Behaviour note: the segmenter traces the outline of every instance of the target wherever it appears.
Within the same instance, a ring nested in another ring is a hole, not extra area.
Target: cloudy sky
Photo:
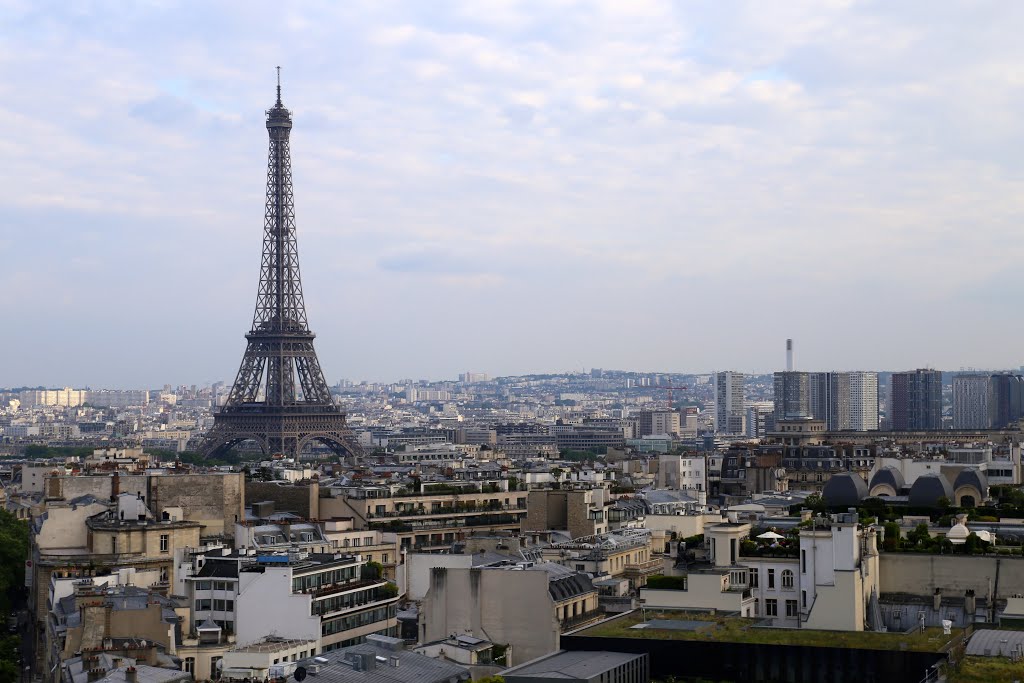
[[[266,153],[263,113],[273,102],[274,66],[282,65],[285,104],[295,113],[292,146],[300,252],[308,313],[328,379],[446,378],[467,370],[504,374],[597,367],[675,371],[779,369],[785,337],[796,338],[799,365],[805,369],[1015,367],[1021,364],[1024,172],[1024,4],[1005,2],[726,2],[590,1],[209,3],[0,0],[0,182],[0,385],[149,386],[234,379],[251,321],[260,257]]]

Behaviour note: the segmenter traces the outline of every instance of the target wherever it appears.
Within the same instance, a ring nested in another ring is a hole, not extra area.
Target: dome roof
[[[905,487],[905,481],[901,471],[893,466],[886,466],[876,471],[871,478],[869,488],[873,488],[879,485],[887,485],[891,486],[897,496]]]
[[[825,485],[822,492],[822,496],[828,506],[857,506],[868,494],[868,488],[866,482],[859,474],[847,472],[833,475]]]
[[[977,489],[980,494],[986,495],[988,487],[986,474],[974,467],[962,469],[957,476],[953,487],[954,491],[963,486],[969,486]]]
[[[938,506],[939,499],[944,497],[952,501],[953,497],[953,490],[949,482],[944,476],[934,473],[920,475],[914,482],[909,492],[909,502],[912,506],[933,507]]]
[[[958,540],[963,541],[970,533],[969,529],[962,523],[957,523],[950,528],[945,537],[953,542]]]

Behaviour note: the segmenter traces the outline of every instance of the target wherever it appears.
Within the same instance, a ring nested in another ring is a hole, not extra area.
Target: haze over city
[[[782,340],[796,338],[799,368],[869,369],[1018,367],[1024,322],[1018,315],[1022,161],[1021,5],[1006,3],[789,3],[771,7],[742,3],[353,3],[317,8],[260,3],[218,8],[145,5],[70,7],[14,1],[0,10],[1,109],[5,120],[0,273],[0,385],[155,386],[168,382],[232,381],[251,324],[260,255],[267,148],[262,112],[274,102],[274,66],[282,65],[283,101],[295,114],[292,142],[298,235],[309,319],[328,380],[451,377],[470,369],[498,375],[601,367],[686,372],[726,369],[765,372],[782,368]]]

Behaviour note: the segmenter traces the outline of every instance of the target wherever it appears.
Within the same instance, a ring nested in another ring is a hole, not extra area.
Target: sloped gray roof
[[[991,629],[976,630],[966,645],[966,655],[987,656],[1000,656],[1009,657],[1012,651],[1024,648],[1024,631],[999,630]]]
[[[871,478],[869,489],[882,484],[886,484],[892,487],[897,495],[906,487],[905,480],[900,470],[892,466],[887,466],[878,470]]]
[[[822,495],[828,506],[857,506],[868,494],[867,483],[858,473],[844,472],[832,476],[823,488]]]
[[[986,474],[975,468],[972,467],[961,470],[957,476],[953,486],[954,491],[962,486],[970,486],[976,488],[983,496],[987,494],[988,485]]]
[[[360,644],[321,654],[329,663],[321,667],[316,678],[317,683],[448,683],[453,680],[458,681],[470,681],[470,673],[468,669],[460,665],[402,649],[390,649],[371,642]],[[346,656],[352,654],[369,654],[375,657],[384,657],[386,661],[375,661],[374,668],[358,672],[345,662]],[[391,657],[398,657],[398,666],[391,666]]]
[[[953,491],[948,480],[940,474],[930,473],[919,476],[914,482],[909,492],[909,503],[913,506],[937,506],[939,499],[944,497],[952,501]]]
[[[601,651],[566,651],[562,650],[525,663],[507,670],[501,674],[507,683],[518,683],[537,679],[541,680],[562,679],[573,681],[592,679],[638,658],[645,658],[647,654],[636,654]]]

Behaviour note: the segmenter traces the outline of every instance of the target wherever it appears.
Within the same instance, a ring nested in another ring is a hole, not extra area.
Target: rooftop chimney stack
[[[793,355],[793,339],[786,339],[786,368],[787,372],[791,372],[794,370]]]

